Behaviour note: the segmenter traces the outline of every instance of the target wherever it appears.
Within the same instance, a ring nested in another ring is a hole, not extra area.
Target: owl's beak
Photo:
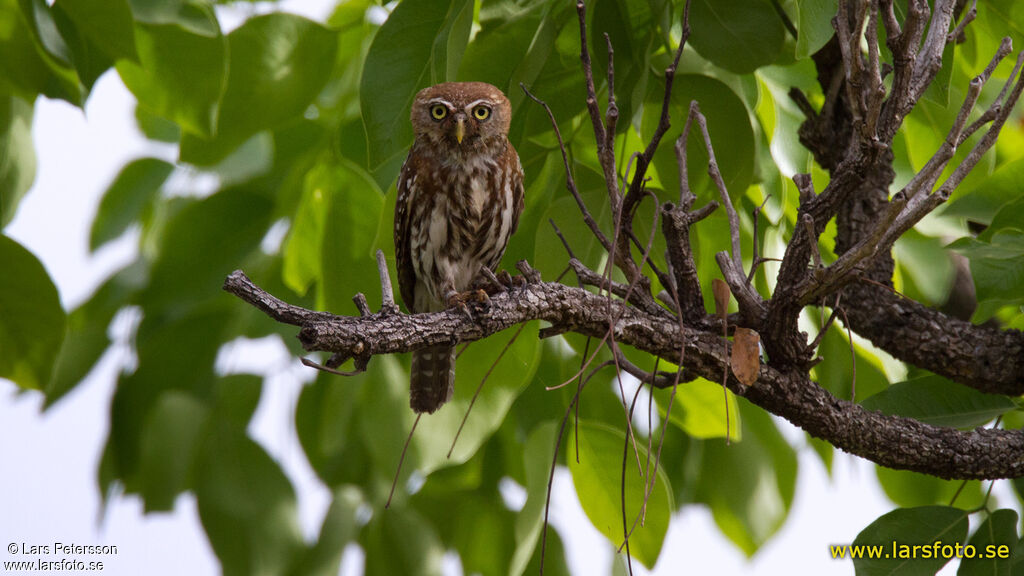
[[[465,118],[461,115],[456,118],[455,135],[456,140],[460,145],[463,140],[465,135]]]

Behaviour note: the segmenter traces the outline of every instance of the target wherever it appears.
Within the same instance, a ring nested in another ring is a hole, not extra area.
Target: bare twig
[[[339,371],[329,367],[320,364],[314,361],[301,356],[300,361],[303,365],[328,373],[335,375],[347,377],[354,376],[365,372],[365,366],[361,369],[357,369],[349,372]]]
[[[515,342],[527,324],[521,324],[515,333],[508,341],[485,374],[477,387],[461,421],[446,457],[450,459],[458,439],[472,409],[484,385],[489,377],[504,355]]]
[[[366,317],[372,315],[372,311],[370,309],[366,298],[363,293],[359,292],[353,297],[353,301],[356,306],[360,316]]]
[[[556,121],[552,112],[547,103],[533,95],[521,82],[520,87],[529,98],[543,107],[548,115],[557,139],[562,156],[566,177],[566,187],[575,200],[582,214],[585,223],[601,244],[605,250],[611,250],[611,243],[602,231],[590,212],[578,191],[571,169],[566,148]]]
[[[376,252],[376,258],[382,293],[382,302],[381,313],[386,315],[399,313],[399,309],[394,299],[393,291],[386,261],[383,251],[378,249]]]
[[[418,413],[404,444],[396,470],[395,474],[388,498],[385,504],[385,509],[389,508],[391,503],[404,461],[408,447],[419,421],[423,414],[422,413]]]

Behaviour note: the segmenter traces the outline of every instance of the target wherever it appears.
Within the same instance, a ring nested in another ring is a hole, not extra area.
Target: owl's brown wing
[[[409,312],[414,312],[414,289],[416,282],[415,272],[410,254],[411,212],[410,201],[415,192],[409,188],[413,185],[414,161],[411,154],[403,164],[398,180],[394,224],[394,238],[397,273],[399,286],[402,299]]]
[[[524,209],[524,174],[519,157],[513,146],[509,143],[508,147],[507,156],[511,156],[510,160],[513,162],[513,194],[512,203],[513,209],[511,229],[510,235],[516,233],[519,218]]]

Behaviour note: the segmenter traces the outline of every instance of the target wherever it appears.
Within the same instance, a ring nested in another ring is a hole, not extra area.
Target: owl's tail
[[[447,345],[441,345],[423,349],[412,352],[410,395],[410,406],[417,413],[433,413],[445,403],[451,399],[454,389],[455,348]]]

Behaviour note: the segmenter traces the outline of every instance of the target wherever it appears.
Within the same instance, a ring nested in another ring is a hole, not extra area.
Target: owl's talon
[[[461,292],[450,291],[446,296],[446,303],[449,308],[458,307],[468,311],[468,304],[481,305],[486,308],[489,308],[490,299],[487,293],[484,289],[479,288]]]

